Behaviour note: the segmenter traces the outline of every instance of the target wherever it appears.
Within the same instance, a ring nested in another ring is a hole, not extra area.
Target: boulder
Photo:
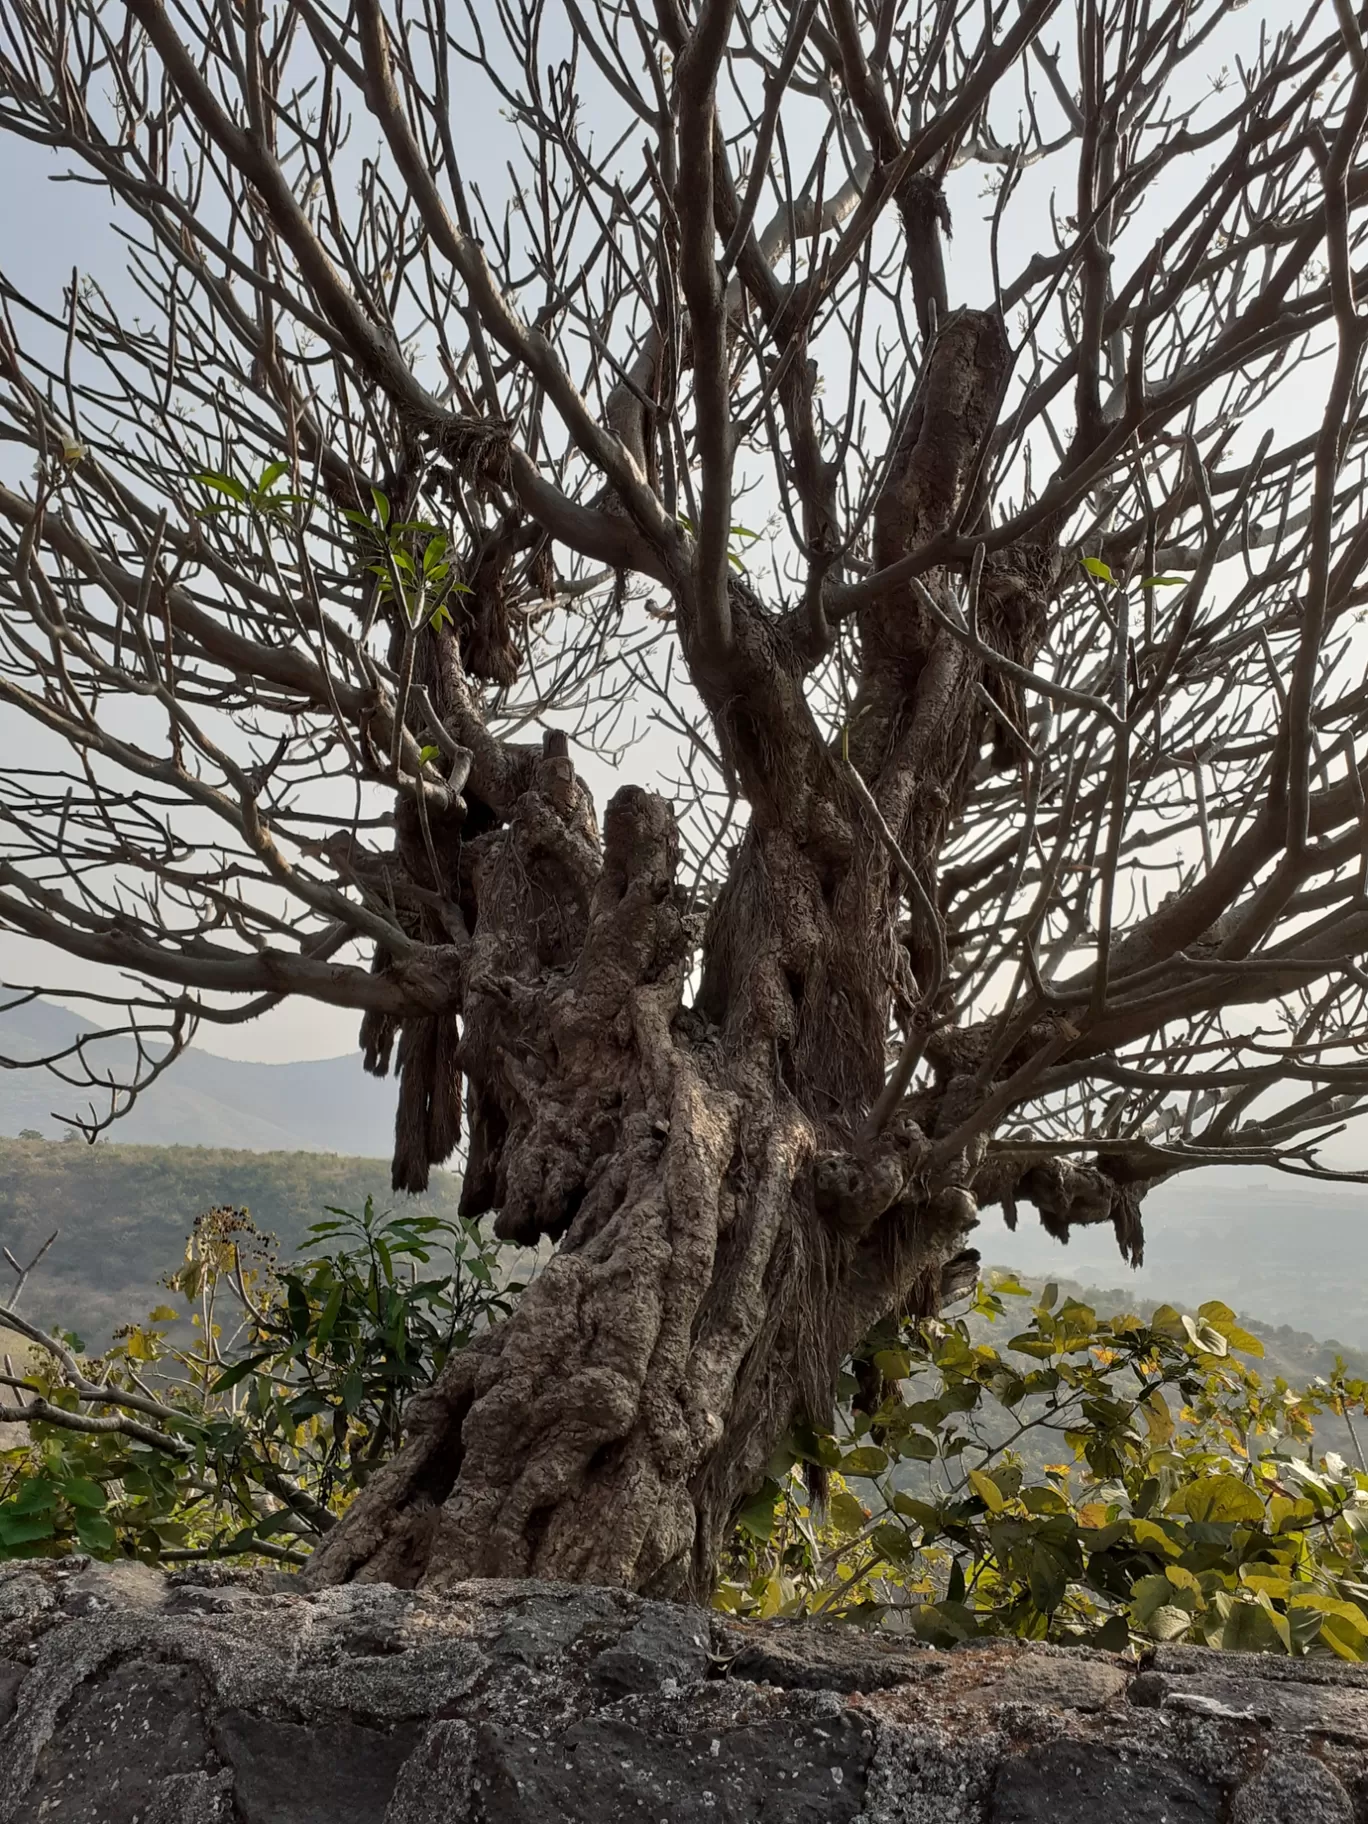
[[[943,1651],[834,1624],[750,1623],[607,1590],[528,1583],[468,1583],[439,1596],[368,1583],[306,1594],[285,1575],[196,1566],[176,1573],[73,1559],[0,1563],[0,1824],[626,1824],[1219,1824],[1363,1824],[1368,1788],[1368,1674],[1349,1666],[1160,1648],[1142,1664],[1096,1652],[1002,1642]]]

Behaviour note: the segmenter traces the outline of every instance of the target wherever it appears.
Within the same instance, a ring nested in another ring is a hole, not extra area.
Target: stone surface
[[[1221,1795],[1215,1787],[1158,1757],[1139,1757],[1086,1741],[1058,1740],[1050,1745],[1004,1761],[996,1783],[991,1809],[993,1824],[1137,1824],[1202,1824],[1221,1816]]]
[[[943,1653],[833,1625],[749,1624],[610,1591],[529,1584],[463,1584],[441,1598],[371,1584],[304,1594],[284,1575],[202,1569],[168,1577],[140,1566],[67,1561],[0,1564],[0,1824],[605,1824],[1147,1824],[1368,1824],[1368,1672],[1322,1660],[1296,1662],[1159,1648],[1142,1668],[1107,1655],[1001,1642]]]
[[[1324,1764],[1307,1754],[1275,1753],[1257,1775],[1243,1786],[1236,1795],[1231,1814],[1231,1824],[1354,1824],[1353,1804],[1343,1784]]]
[[[7,1723],[14,1710],[19,1689],[27,1673],[27,1668],[16,1662],[0,1659],[0,1727]]]

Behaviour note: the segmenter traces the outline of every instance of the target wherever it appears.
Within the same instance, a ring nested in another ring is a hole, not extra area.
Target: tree
[[[1212,0],[1003,0],[500,4],[209,6],[4,3],[3,125],[109,196],[129,249],[125,294],[78,272],[61,305],[5,279],[5,438],[35,465],[2,485],[4,704],[32,739],[33,764],[6,772],[0,923],[127,978],[123,1078],[84,1061],[115,1113],[204,1020],[240,1020],[297,994],[358,1010],[367,1067],[399,1075],[394,1184],[411,1190],[465,1138],[463,1214],[557,1251],[511,1315],[452,1358],[307,1574],[440,1585],[468,1574],[539,1574],[702,1594],[727,1527],[784,1434],[829,1417],[838,1365],[882,1317],[930,1312],[973,1280],[978,1212],[1032,1203],[1052,1234],[1104,1221],[1138,1260],[1145,1191],[1164,1176],[1220,1161],[1329,1172],[1317,1146],[1364,1103],[1368,823],[1356,615],[1366,597],[1360,309],[1368,55],[1350,0],[1293,21]],[[642,728],[679,742],[678,786],[660,782]],[[586,774],[625,771],[597,820]]]

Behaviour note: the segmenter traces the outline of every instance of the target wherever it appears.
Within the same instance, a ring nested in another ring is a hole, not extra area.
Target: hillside
[[[1157,1186],[1145,1200],[1146,1264],[1136,1273],[1121,1265],[1110,1225],[1074,1230],[1067,1248],[1050,1239],[1024,1207],[1018,1232],[1009,1235],[996,1211],[988,1211],[973,1239],[984,1258],[1005,1262],[1032,1279],[1070,1277],[1077,1282],[1121,1288],[1116,1297],[1132,1308],[1142,1299],[1180,1303],[1192,1308],[1208,1299],[1222,1299],[1236,1309],[1357,1350],[1368,1349],[1368,1188],[1351,1185],[1322,1185],[1255,1172],[1189,1173]]]
[[[1368,1351],[1368,1189],[1326,1185],[1250,1171],[1214,1170],[1161,1183],[1145,1201],[1146,1265],[1134,1275],[1120,1266],[1110,1226],[1077,1230],[1064,1250],[1040,1229],[1027,1208],[1017,1233],[1007,1234],[997,1210],[986,1210],[974,1243],[987,1259],[1006,1260],[1028,1276],[1067,1275],[1093,1285],[1123,1284],[1123,1300],[1172,1298],[1177,1288],[1191,1305],[1215,1297],[1306,1334]],[[274,1065],[229,1061],[192,1047],[111,1131],[117,1149],[148,1145],[387,1158],[391,1147],[395,1085],[365,1077],[358,1055]],[[79,1113],[86,1098],[45,1071],[0,1068],[0,1136],[32,1128],[55,1140],[63,1130],[52,1112]],[[95,1027],[66,1008],[38,1000],[0,1015],[0,1060],[30,1058]],[[377,1165],[367,1183],[383,1191],[388,1176]],[[117,1063],[117,1045],[103,1046],[104,1065]]]
[[[370,1194],[381,1208],[394,1206],[385,1161],[305,1152],[256,1152],[222,1149],[0,1140],[0,1243],[26,1261],[55,1228],[60,1234],[25,1296],[24,1310],[38,1322],[77,1328],[93,1346],[102,1343],[116,1325],[143,1315],[157,1300],[157,1279],[178,1263],[195,1216],[217,1203],[245,1206],[288,1256],[329,1206],[358,1210]],[[980,1245],[990,1260],[999,1239],[1010,1245],[998,1254],[1036,1288],[1048,1277],[1104,1314],[1128,1308],[1146,1316],[1163,1297],[1189,1310],[1206,1297],[1223,1295],[1266,1346],[1259,1372],[1300,1384],[1330,1371],[1338,1353],[1356,1374],[1368,1375],[1368,1354],[1318,1327],[1281,1325],[1227,1284],[1195,1287],[1172,1240],[1165,1285],[1157,1268],[1140,1277],[1113,1271],[1092,1285],[1057,1271],[1075,1250],[1052,1252],[1048,1275],[1025,1268],[1021,1255],[1033,1252],[1025,1228],[1014,1237],[988,1235]],[[438,1173],[428,1197],[402,1202],[454,1218],[460,1186],[456,1174]],[[1226,1282],[1248,1277],[1252,1269],[1232,1250]],[[1347,1304],[1361,1304],[1360,1280],[1343,1291]],[[1304,1224],[1301,1239],[1307,1258],[1314,1256]]]
[[[192,1047],[138,1099],[112,1132],[123,1145],[171,1145],[314,1152],[383,1157],[392,1143],[395,1086],[364,1075],[358,1053],[330,1059],[274,1064],[230,1061]],[[12,1136],[30,1128],[56,1139],[64,1130],[58,1117],[84,1114],[91,1097],[43,1069],[0,1068],[0,1134]],[[49,1052],[99,1028],[69,1009],[40,1000],[0,1013],[0,1059],[18,1064]],[[128,1059],[128,1041],[110,1040],[88,1049],[93,1068],[119,1076]]]
[[[0,1140],[0,1244],[26,1262],[54,1229],[60,1233],[25,1295],[23,1311],[38,1323],[76,1328],[91,1345],[101,1344],[116,1325],[143,1316],[155,1302],[158,1277],[179,1263],[194,1217],[215,1204],[245,1205],[259,1226],[276,1236],[286,1254],[298,1247],[309,1224],[322,1219],[329,1206],[359,1211],[369,1193],[381,1208],[394,1204],[385,1161],[298,1152],[257,1153],[193,1147],[148,1147]],[[452,1174],[437,1172],[429,1195],[403,1202],[454,1219],[460,1180]],[[0,1276],[0,1296],[11,1282]]]

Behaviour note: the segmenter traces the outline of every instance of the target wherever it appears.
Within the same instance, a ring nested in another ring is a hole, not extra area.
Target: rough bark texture
[[[464,1084],[469,1141],[462,1209],[516,1242],[557,1241],[557,1253],[510,1319],[453,1362],[410,1414],[404,1452],[373,1480],[311,1563],[313,1584],[368,1578],[440,1589],[472,1576],[541,1576],[706,1598],[720,1541],[789,1424],[829,1418],[839,1363],[875,1322],[896,1311],[932,1313],[975,1264],[966,1242],[983,1201],[1041,1194],[1057,1226],[1112,1217],[1129,1252],[1139,1251],[1137,1190],[1020,1170],[982,1179],[987,1129],[962,1146],[943,1144],[1043,1036],[1033,1028],[989,1050],[991,1034],[944,1026],[945,919],[937,908],[937,861],[1001,706],[1010,720],[1020,710],[926,605],[951,605],[964,579],[930,574],[865,615],[847,754],[826,744],[805,699],[802,630],[732,582],[733,649],[721,671],[685,637],[686,655],[751,818],[704,929],[697,928],[676,879],[679,843],[670,805],[631,785],[612,797],[602,828],[561,738],[535,750],[474,750],[462,808],[446,831],[401,821],[394,869],[412,883],[439,880],[412,915],[430,942],[455,905],[463,934],[459,1018],[413,1019],[402,1030],[395,1186],[415,1189],[456,1143]],[[978,479],[1007,373],[1008,347],[997,315],[964,311],[947,319],[931,350],[876,511],[873,561],[882,567],[935,535],[979,520]],[[979,581],[978,624],[997,649],[1028,663],[1039,647],[1058,563],[1052,527],[1036,546],[999,557]],[[894,1024],[930,1034],[931,1085],[875,1124]],[[473,725],[457,636],[427,646],[428,686],[455,733]],[[363,1035],[371,1068],[387,1069],[395,1031],[374,1017]]]
[[[1160,1647],[1144,1669],[1099,1653],[1006,1643],[940,1653],[834,1626],[747,1624],[610,1590],[522,1583],[465,1584],[440,1597],[374,1586],[300,1595],[286,1578],[198,1571],[168,1579],[145,1566],[68,1560],[0,1566],[0,1824],[373,1824],[1068,1824],[1354,1824],[1368,1805],[1368,1674],[1356,1668]]]

